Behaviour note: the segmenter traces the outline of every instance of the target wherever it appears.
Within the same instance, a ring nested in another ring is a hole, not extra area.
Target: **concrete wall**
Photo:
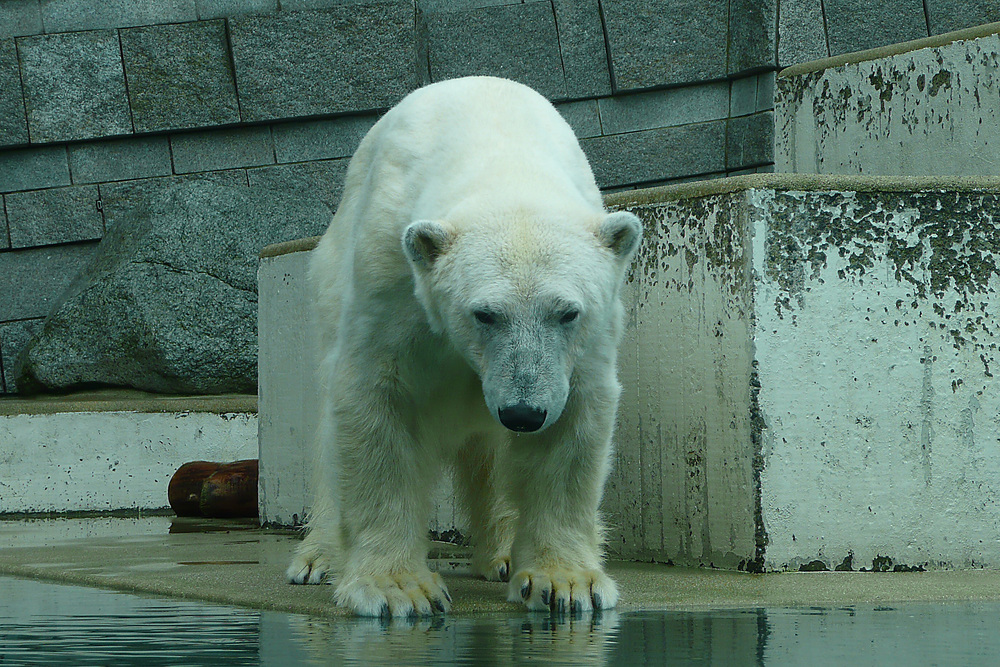
[[[626,286],[626,333],[620,356],[621,399],[614,466],[604,497],[611,552],[620,557],[747,570],[795,569],[818,560],[826,567],[1000,567],[1000,476],[997,317],[1000,306],[1000,180],[839,178],[774,174],[751,176],[609,195],[608,205],[632,210],[644,220],[647,234]],[[261,425],[280,420],[303,427],[310,388],[281,378],[303,378],[314,365],[292,349],[297,338],[281,335],[281,328],[302,320],[290,284],[302,285],[306,252],[266,257],[261,270],[262,317],[276,317],[273,326],[261,321]],[[308,438],[287,428],[261,432],[263,517],[286,523],[267,507],[307,507],[298,442]],[[463,529],[462,515],[446,495],[432,520],[434,530]],[[293,483],[270,484],[270,474]]]
[[[0,514],[161,508],[168,507],[167,488],[171,476],[184,463],[194,460],[227,462],[257,457],[257,415],[253,397],[194,399],[130,398],[123,399],[98,397],[86,400],[0,400]]]
[[[980,28],[783,70],[777,80],[776,167],[779,171],[835,174],[1000,175],[997,147],[1000,143],[1000,38],[1000,22]]]
[[[793,569],[819,559],[825,566],[1000,567],[1000,456],[996,447],[1000,409],[995,378],[1000,245],[1000,181],[838,179],[773,175],[612,196],[610,202],[637,212],[650,230],[629,288],[634,300],[622,362],[623,395],[615,471],[605,504],[613,530],[611,546],[624,555],[723,567]]]

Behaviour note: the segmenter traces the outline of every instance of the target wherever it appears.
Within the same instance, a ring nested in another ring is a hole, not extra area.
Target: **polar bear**
[[[533,610],[579,612],[616,606],[617,584],[604,573],[598,508],[610,463],[612,433],[620,390],[616,375],[616,349],[622,330],[621,284],[643,233],[639,219],[629,212],[606,213],[589,165],[570,127],[547,100],[523,84],[492,77],[467,77],[433,84],[411,93],[372,127],[349,164],[341,205],[310,259],[321,338],[322,412],[318,437],[316,493],[306,536],[286,574],[292,583],[319,583],[336,570],[335,601],[360,615],[398,617],[447,612],[452,600],[441,577],[428,569],[428,524],[435,481],[447,467],[470,514],[474,569],[487,579],[509,581],[508,598]]]

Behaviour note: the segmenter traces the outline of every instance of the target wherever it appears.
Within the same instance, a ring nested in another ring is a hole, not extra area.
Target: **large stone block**
[[[15,45],[13,39],[0,39],[0,146],[5,146],[28,143],[28,135],[24,104],[22,95],[21,80]]]
[[[778,21],[778,62],[780,66],[786,67],[800,63],[826,58],[830,55],[827,43],[823,12],[822,0],[781,0]]]
[[[96,242],[82,243],[0,252],[0,320],[20,320],[47,316],[60,295],[89,261],[96,247]]]
[[[492,75],[515,80],[530,86],[550,99],[568,97],[553,9],[551,3],[531,3],[479,8],[467,11],[427,13],[424,18],[427,28],[427,47],[431,80],[438,81],[471,75]]]
[[[32,142],[68,141],[132,133],[132,125],[126,92],[118,33],[113,30],[90,31],[25,37],[17,40],[26,106],[28,127]]]
[[[922,0],[900,0],[890,3],[876,3],[865,0],[824,0],[825,14],[829,47],[831,56],[899,43],[929,36]]]
[[[0,391],[7,393],[17,393],[17,387],[14,368],[20,353],[30,339],[41,327],[43,319],[32,319],[0,324],[0,377]]]
[[[593,168],[598,185],[602,188],[655,182],[681,177],[725,171],[725,120],[709,122],[583,139],[581,145]]]
[[[274,151],[270,128],[265,126],[255,126],[171,135],[170,141],[175,173],[181,174],[193,172],[228,169],[240,167],[258,166],[275,162]]]
[[[601,120],[597,100],[583,100],[575,102],[568,102],[555,105],[558,111],[572,128],[578,139],[602,135]]]
[[[331,211],[335,211],[339,204],[344,185],[349,159],[324,160],[249,169],[247,173],[250,188],[262,188],[266,190],[276,190],[308,198],[315,197],[322,201]],[[329,217],[322,225],[323,230],[329,223]]]
[[[246,14],[255,14],[272,13],[278,11],[278,0],[195,0],[199,19],[210,19],[228,17]]]
[[[18,248],[100,239],[103,234],[103,218],[98,206],[98,186],[77,186],[13,193],[5,195],[11,247]]]
[[[149,132],[238,123],[240,119],[234,79],[223,20],[134,28],[120,31],[125,70],[128,78],[128,91],[136,132]]]
[[[776,167],[778,171],[851,174],[964,175],[998,175],[996,148],[1000,143],[1000,74],[996,65],[1000,58],[1000,36],[995,25],[959,33],[960,39],[944,36],[843,61],[824,63],[787,70],[777,79],[776,130]]]
[[[559,45],[566,83],[566,91],[569,98],[592,97],[608,95],[612,92],[609,65],[599,4],[598,0],[553,0],[559,37]]]
[[[0,404],[0,485],[5,490],[0,502],[0,513],[27,513],[98,512],[161,509],[168,505],[168,482],[180,466],[193,460],[230,461],[257,457],[257,424],[255,396],[189,397],[160,397],[122,391],[89,393],[56,397],[9,398]],[[99,520],[79,527],[89,535],[101,531]],[[136,535],[133,520],[117,519],[131,525],[126,529],[133,540]],[[106,516],[103,521],[117,521]]]
[[[0,192],[6,192],[69,185],[71,180],[66,146],[56,146],[0,151]]]
[[[320,11],[283,13],[264,16],[241,16],[229,20],[230,35],[243,121],[254,121],[391,107],[416,86],[416,50],[413,4],[404,0],[388,0],[383,2],[355,2]]]
[[[768,111],[730,119],[727,123],[727,133],[726,166],[727,170],[736,170],[774,162],[774,113]]]
[[[777,0],[730,0],[729,8],[728,70],[730,75],[767,67],[773,68],[777,66],[777,37],[776,33],[777,13]]]
[[[195,0],[104,0],[97,2],[86,0],[42,0],[42,13],[46,31],[51,33],[135,26],[192,21],[197,19]]]
[[[992,0],[927,0],[926,4],[929,26],[931,35],[935,35],[995,22],[1000,22],[1000,4]]]
[[[709,79],[723,78],[728,74],[726,53],[728,4],[711,0],[677,0],[667,3],[650,0],[603,0],[603,9],[615,88],[619,91],[671,84],[689,83]]]
[[[9,0],[0,4],[0,39],[11,37],[40,34],[43,30],[39,0]]]
[[[378,119],[376,115],[353,115],[328,120],[293,122],[273,125],[272,130],[276,158],[279,163],[331,159],[351,156],[364,136]]]
[[[156,136],[75,144],[68,147],[71,172],[74,183],[93,183],[171,175],[172,169],[169,141],[166,136]]]
[[[109,228],[92,261],[61,297],[40,333],[25,349],[17,381],[22,390],[62,389],[95,384],[128,387],[166,393],[198,393],[255,392],[257,375],[256,312],[257,292],[255,274],[258,251],[267,244],[318,233],[329,219],[329,211],[318,200],[272,191],[259,191],[196,180],[167,191]]]
[[[598,101],[602,128],[605,134],[614,134],[723,119],[727,117],[729,109],[729,85],[725,82],[714,82],[652,92],[603,98]]]

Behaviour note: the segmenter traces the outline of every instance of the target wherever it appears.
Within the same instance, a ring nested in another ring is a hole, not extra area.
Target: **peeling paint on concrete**
[[[850,62],[818,71],[786,71],[776,79],[776,171],[841,174],[978,175],[1000,174],[1000,35],[990,34],[896,54],[871,53],[874,59]]]

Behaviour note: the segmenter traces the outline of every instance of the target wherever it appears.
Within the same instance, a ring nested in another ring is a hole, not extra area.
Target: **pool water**
[[[987,665],[1000,660],[1000,603],[910,603],[906,605],[608,613],[555,620],[540,614],[459,616],[387,623],[372,619],[319,619],[306,616],[128,594],[28,580],[0,577],[0,666],[17,665],[466,665],[489,664],[601,665]]]

